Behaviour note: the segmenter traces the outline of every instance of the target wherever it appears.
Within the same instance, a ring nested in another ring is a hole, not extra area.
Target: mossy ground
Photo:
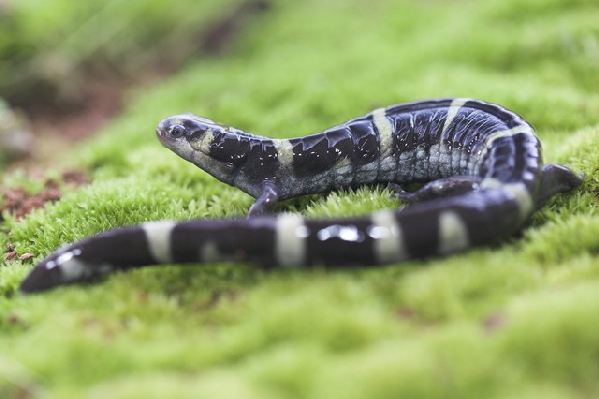
[[[557,197],[536,214],[521,235],[496,246],[449,257],[386,267],[343,270],[258,271],[247,265],[227,264],[179,267],[163,266],[114,275],[99,284],[70,286],[36,296],[15,296],[16,288],[31,266],[13,262],[0,266],[0,397],[8,397],[105,398],[399,398],[585,398],[599,396],[599,219],[597,201],[599,154],[599,8],[594,0],[403,1],[313,0],[298,2],[272,1],[269,13],[252,26],[230,56],[200,60],[157,86],[132,94],[127,110],[98,136],[71,153],[57,154],[58,165],[70,160],[91,169],[92,185],[67,193],[60,201],[19,221],[6,220],[2,240],[14,242],[19,252],[31,252],[41,257],[62,244],[105,229],[148,220],[244,216],[253,199],[222,184],[160,147],[153,132],[158,120],[173,113],[192,112],[250,131],[281,138],[319,131],[379,106],[431,97],[464,96],[500,103],[525,116],[537,129],[544,144],[546,161],[565,163],[586,174],[585,184],[574,193]],[[311,216],[363,214],[375,208],[396,206],[385,187],[314,196],[280,205]]]

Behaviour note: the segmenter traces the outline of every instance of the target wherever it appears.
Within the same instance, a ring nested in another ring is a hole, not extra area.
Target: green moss
[[[175,76],[132,95],[128,109],[95,138],[63,157],[91,170],[93,184],[67,193],[59,202],[35,212],[22,221],[7,220],[2,238],[16,243],[18,252],[33,252],[39,259],[61,244],[113,227],[150,220],[244,216],[253,199],[219,182],[162,148],[154,137],[155,124],[170,113],[193,112],[256,133],[285,138],[315,132],[383,105],[429,97],[468,96],[504,104],[528,118],[537,128],[545,146],[545,161],[565,163],[586,174],[585,184],[574,193],[553,198],[542,211],[536,213],[522,234],[500,244],[445,258],[361,270],[258,271],[247,265],[228,264],[176,267],[163,266],[114,275],[99,284],[72,286],[28,298],[13,294],[30,265],[11,261],[0,266],[0,394],[17,397],[19,391],[41,387],[41,397],[82,398],[110,397],[387,398],[403,397],[442,398],[551,398],[592,397],[599,395],[597,284],[599,280],[597,203],[599,159],[599,108],[597,54],[599,12],[592,1],[536,0],[469,2],[315,1],[297,2],[272,1],[269,12],[245,33],[236,53],[217,59],[200,59]],[[363,214],[377,208],[398,206],[385,187],[369,187],[288,201],[279,207],[313,217]],[[21,365],[17,374],[4,371],[8,363]]]

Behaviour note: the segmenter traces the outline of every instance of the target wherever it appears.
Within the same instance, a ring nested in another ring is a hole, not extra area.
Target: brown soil
[[[77,170],[67,170],[61,174],[60,182],[54,179],[46,179],[44,183],[44,188],[41,192],[33,194],[28,193],[25,189],[19,187],[15,188],[0,187],[0,194],[2,197],[0,208],[0,221],[4,219],[2,215],[5,211],[14,215],[18,220],[22,218],[34,209],[43,207],[46,202],[53,202],[59,200],[61,196],[60,183],[77,186],[88,184],[88,180],[82,172]]]
[[[90,182],[81,171],[75,170],[65,170],[60,177],[60,181],[53,179],[46,179],[44,183],[44,188],[40,193],[31,194],[22,188],[12,188],[0,187],[0,194],[2,197],[0,208],[0,223],[3,219],[4,212],[8,212],[14,215],[18,220],[22,218],[34,209],[43,207],[48,202],[54,202],[59,200],[61,196],[60,186],[63,184],[74,186],[86,185]],[[25,253],[18,255],[13,244],[8,243],[2,260],[12,260],[18,257],[22,262],[31,259],[36,255],[30,253]]]

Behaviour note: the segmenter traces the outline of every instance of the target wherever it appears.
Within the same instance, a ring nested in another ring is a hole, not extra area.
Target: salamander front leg
[[[398,183],[390,183],[390,188],[394,190],[394,196],[403,200],[409,203],[414,203],[432,200],[433,199],[455,196],[478,190],[483,178],[466,176],[458,176],[456,177],[444,178],[429,182],[420,189],[412,193],[405,191]]]
[[[271,213],[274,209],[278,202],[278,194],[273,183],[269,181],[264,183],[262,193],[250,207],[248,217],[253,217]]]

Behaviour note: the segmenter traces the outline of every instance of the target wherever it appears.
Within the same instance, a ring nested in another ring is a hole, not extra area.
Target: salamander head
[[[169,117],[161,121],[156,130],[157,135],[162,145],[172,150],[180,155],[179,152],[189,146],[207,152],[208,148],[203,148],[202,144],[206,142],[207,145],[215,135],[232,132],[232,128],[217,123],[211,120],[195,116],[191,114],[183,114]]]
[[[196,165],[216,177],[228,183],[230,177],[232,165],[215,158],[210,149],[219,142],[225,135],[237,132],[233,128],[217,123],[211,120],[195,116],[191,114],[183,114],[169,117],[161,121],[156,130],[157,137],[163,146],[171,150],[184,159]]]

